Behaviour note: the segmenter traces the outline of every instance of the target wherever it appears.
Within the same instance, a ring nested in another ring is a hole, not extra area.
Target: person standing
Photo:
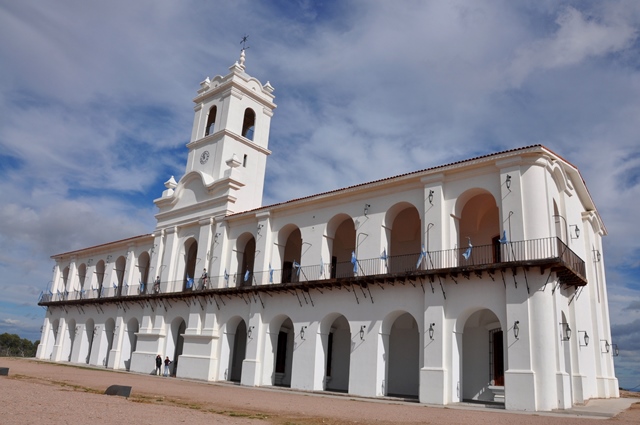
[[[201,278],[202,284],[201,289],[207,289],[208,283],[208,276],[206,268],[204,268]]]
[[[160,291],[160,276],[157,276],[156,280],[154,282],[153,286],[153,290],[154,294],[158,294]]]
[[[162,355],[158,354],[155,360],[156,362],[156,367],[155,374],[159,376],[161,374],[162,360],[161,356]]]
[[[168,356],[167,355],[164,361],[164,376],[167,377],[169,376],[169,366],[172,362],[170,360]]]

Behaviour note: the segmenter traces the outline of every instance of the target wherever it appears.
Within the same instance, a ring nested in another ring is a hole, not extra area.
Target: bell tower
[[[169,179],[162,197],[154,201],[161,211],[157,216],[159,226],[165,213],[176,216],[177,210],[188,207],[190,215],[195,212],[206,214],[234,213],[261,207],[267,156],[271,153],[268,149],[270,122],[275,107],[273,89],[269,82],[263,85],[245,72],[245,50],[242,49],[239,61],[229,68],[230,74],[206,79],[202,82],[195,98],[195,116],[190,141],[186,146],[189,150],[185,173],[179,182]]]

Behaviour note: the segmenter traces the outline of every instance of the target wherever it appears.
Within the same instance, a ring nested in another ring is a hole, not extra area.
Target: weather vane
[[[245,34],[242,38],[240,44],[242,44],[243,45],[242,50],[245,50],[249,48],[250,47],[246,46],[247,40],[249,36]]]

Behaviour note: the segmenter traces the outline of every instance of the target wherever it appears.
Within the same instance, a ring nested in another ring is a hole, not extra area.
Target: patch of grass
[[[264,420],[269,418],[269,416],[261,413],[234,411],[219,410],[213,409],[208,409],[207,412],[232,417],[239,417],[251,419],[257,419]]]

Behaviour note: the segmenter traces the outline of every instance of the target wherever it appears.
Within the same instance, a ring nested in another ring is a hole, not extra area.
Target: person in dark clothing
[[[169,376],[169,366],[172,362],[170,360],[168,356],[167,356],[164,361],[164,376],[167,377]]]
[[[153,290],[154,294],[158,294],[160,291],[160,276],[157,276],[156,280],[154,282],[153,286]]]
[[[157,375],[161,375],[162,359],[160,354],[158,354],[155,360],[156,362],[156,367],[155,374]]]

